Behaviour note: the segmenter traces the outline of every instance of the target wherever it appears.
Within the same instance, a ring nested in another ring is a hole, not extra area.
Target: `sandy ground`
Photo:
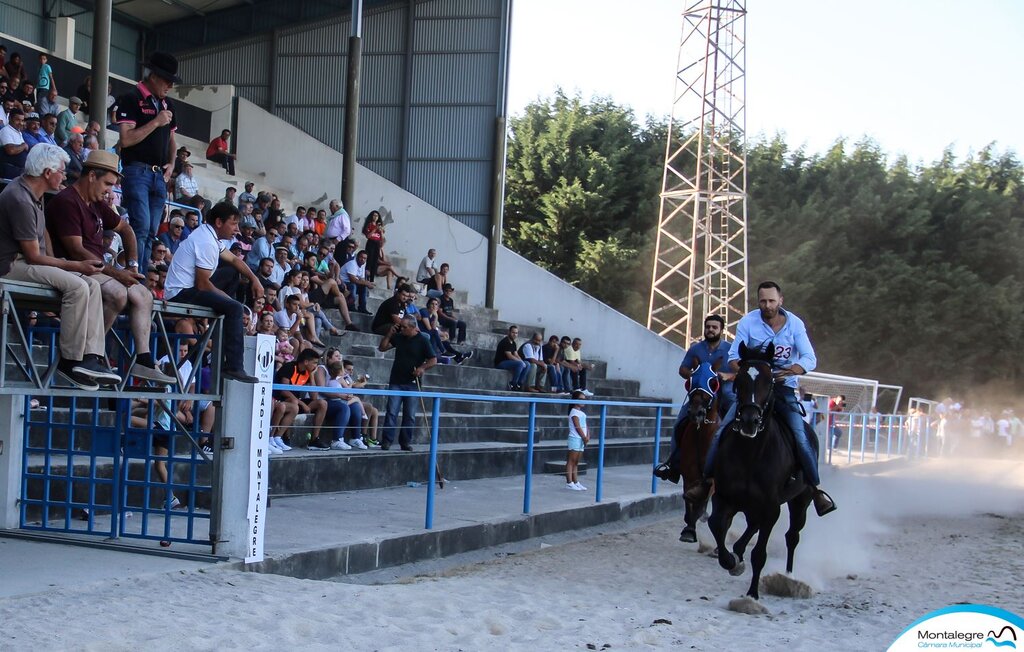
[[[827,486],[840,503],[840,511],[822,520],[812,516],[797,556],[796,576],[812,585],[817,593],[807,600],[763,596],[769,616],[748,616],[727,611],[726,604],[745,591],[750,575],[733,579],[695,545],[677,542],[678,519],[658,521],[639,528],[403,578],[386,584],[312,581],[218,570],[156,574],[0,600],[0,649],[175,650],[210,649],[459,650],[689,649],[884,650],[917,616],[956,602],[986,603],[1021,613],[1024,609],[1024,520],[1024,464],[977,462],[968,470],[992,482],[965,485],[948,479],[963,474],[962,464],[934,463],[870,478],[847,472],[826,476]],[[780,568],[784,523],[771,539],[769,570]]]

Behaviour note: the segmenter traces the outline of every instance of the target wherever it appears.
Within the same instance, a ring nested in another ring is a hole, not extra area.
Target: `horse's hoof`
[[[740,560],[733,568],[729,570],[730,575],[734,576],[741,576],[745,571],[745,563]]]
[[[718,560],[721,567],[731,573],[737,563],[737,557],[730,552],[721,550],[718,556]]]
[[[696,533],[694,528],[687,527],[682,530],[679,537],[679,541],[685,543],[693,543],[697,542],[697,538]]]

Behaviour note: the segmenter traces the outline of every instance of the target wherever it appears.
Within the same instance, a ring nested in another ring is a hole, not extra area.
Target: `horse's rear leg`
[[[780,515],[780,507],[774,504],[761,515],[760,523],[761,527],[758,532],[758,539],[751,553],[752,573],[751,583],[747,594],[755,600],[759,599],[758,587],[761,574],[767,558],[767,547],[771,532]]]
[[[684,527],[680,533],[679,541],[686,543],[692,543],[697,541],[696,530],[696,523],[699,516],[699,512],[698,507],[694,501],[685,500]]]
[[[788,503],[790,516],[790,525],[785,536],[787,547],[787,562],[786,567],[787,573],[793,573],[795,552],[800,540],[800,533],[806,522],[808,508],[812,499],[810,490],[806,490]]]
[[[712,513],[708,523],[714,537],[718,554],[718,559],[721,567],[731,572],[738,565],[735,557],[728,549],[726,545],[726,536],[736,512],[734,506],[726,504],[717,494],[712,499]]]

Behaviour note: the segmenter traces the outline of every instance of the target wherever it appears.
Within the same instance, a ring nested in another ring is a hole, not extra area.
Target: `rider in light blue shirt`
[[[809,427],[803,419],[797,394],[797,377],[814,369],[817,361],[804,324],[796,315],[782,308],[783,298],[781,288],[771,280],[758,285],[758,309],[745,315],[737,325],[736,338],[729,352],[729,359],[732,371],[738,370],[740,342],[750,348],[763,349],[770,341],[774,348],[773,370],[776,379],[775,394],[777,415],[786,422],[796,441],[798,456],[807,483],[815,487],[814,504],[819,517],[835,510],[835,504],[827,493],[818,488],[820,482],[816,456],[811,445],[812,433],[808,433]],[[722,432],[733,421],[735,414],[735,403],[725,417],[708,451],[704,474],[707,481],[686,493],[688,499],[703,500],[708,492],[707,482],[713,474],[714,459]]]

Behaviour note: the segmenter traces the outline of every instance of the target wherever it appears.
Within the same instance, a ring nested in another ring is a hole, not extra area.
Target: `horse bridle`
[[[775,396],[774,392],[775,380],[774,374],[771,373],[771,364],[768,365],[769,370],[770,384],[768,390],[768,398],[763,405],[757,403],[754,398],[752,391],[750,401],[742,402],[737,395],[736,415],[739,415],[740,409],[753,407],[756,411],[757,419],[757,426],[754,437],[764,431],[766,424],[764,417],[773,407],[774,400]],[[740,430],[740,425],[737,419],[733,419],[733,428],[738,431]]]
[[[710,386],[712,381],[719,382],[716,380],[717,375],[713,378],[708,380],[707,386],[700,385],[689,388],[687,395],[688,401],[692,400],[693,395],[698,392],[706,394],[711,400],[713,402],[717,395],[717,389]],[[705,416],[702,421],[703,424],[709,424],[714,422],[706,416],[710,413],[710,409],[705,408]],[[691,384],[689,378],[687,381],[687,385]]]

